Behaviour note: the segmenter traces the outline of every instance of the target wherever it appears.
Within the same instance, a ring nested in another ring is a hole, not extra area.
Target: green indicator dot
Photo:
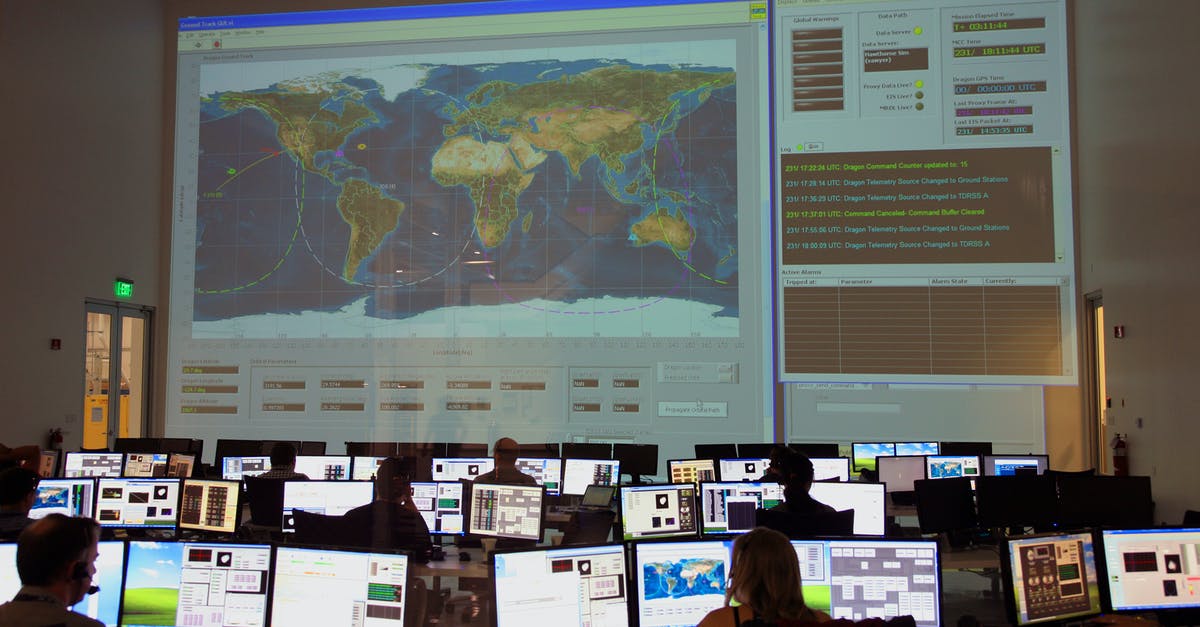
[[[228,168],[226,171],[228,175],[235,175],[238,171],[234,168]]]
[[[918,26],[919,27],[915,27],[913,31],[915,35],[919,35],[923,34],[923,28]]]
[[[915,81],[914,86],[917,88],[923,88],[924,86],[924,81],[922,80],[919,80]]]
[[[797,144],[795,148],[796,152],[800,152],[804,150],[803,144]]]

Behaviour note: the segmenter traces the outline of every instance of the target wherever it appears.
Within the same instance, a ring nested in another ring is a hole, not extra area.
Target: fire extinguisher
[[[1115,476],[1129,476],[1128,442],[1123,434],[1117,433],[1113,439],[1111,445],[1113,452],[1113,472]]]
[[[63,443],[63,434],[61,428],[52,428],[47,435],[47,443],[50,450],[60,450]]]

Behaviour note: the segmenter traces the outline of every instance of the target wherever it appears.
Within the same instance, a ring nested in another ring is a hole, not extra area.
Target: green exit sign
[[[133,294],[134,282],[128,279],[118,278],[114,280],[113,289],[115,297],[120,298],[130,298]]]

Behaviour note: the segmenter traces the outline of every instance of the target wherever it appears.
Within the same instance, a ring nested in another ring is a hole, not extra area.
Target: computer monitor
[[[374,493],[373,482],[290,480],[284,482],[283,503],[282,532],[291,534],[295,531],[293,518],[290,514],[295,509],[324,515],[341,516],[352,509],[372,502]]]
[[[153,542],[131,541],[129,545],[122,608],[122,625],[265,625],[271,567],[271,546],[264,544],[239,544],[192,542]]]
[[[620,486],[620,509],[623,537],[625,541],[672,537],[697,537],[699,529],[699,519],[696,500],[697,488],[694,484],[661,484]]]
[[[409,582],[410,558],[402,553],[362,552],[286,546],[279,546],[275,552],[271,612],[273,626],[309,625],[361,625],[384,624],[403,626]]]
[[[764,458],[727,458],[718,460],[719,479],[724,482],[737,481],[758,481],[764,474],[770,459]]]
[[[1176,610],[1200,608],[1200,590],[1196,580],[1200,575],[1200,528],[1152,528],[1145,529],[1105,530],[1101,531],[1103,552],[1107,575],[1104,585],[1113,610],[1121,611]]]
[[[809,457],[814,467],[814,481],[850,481],[850,462],[849,458],[843,457],[831,457],[827,458],[819,457]]]
[[[126,453],[123,477],[167,477],[168,453]]]
[[[485,457],[489,455],[489,445],[485,443],[476,443],[450,442],[444,444],[446,452],[443,457]]]
[[[914,491],[914,481],[924,479],[926,474],[926,465],[925,456],[898,456],[877,458],[878,481],[885,484],[887,493],[910,493]]]
[[[579,507],[584,508],[611,508],[617,492],[617,486],[590,485],[585,488],[584,493],[579,503]]]
[[[41,450],[39,457],[39,465],[37,470],[39,477],[44,478],[56,477],[59,455],[59,450]]]
[[[829,482],[827,483],[813,483],[809,493],[811,497],[840,511],[851,509],[855,510],[854,519],[854,535],[883,536],[886,530],[885,509],[885,486],[881,483],[855,482]]]
[[[1071,529],[1087,527],[1146,528],[1154,526],[1153,514],[1154,506],[1152,498],[1150,477],[1143,476],[1057,476],[1058,506],[1057,524],[1060,528]]]
[[[894,444],[895,448],[895,455],[899,456],[904,455],[939,455],[939,442],[933,441],[927,442],[898,442]]]
[[[470,490],[467,533],[474,535],[535,541],[541,540],[543,523],[543,507],[545,490],[543,486],[527,486],[471,483]]]
[[[179,527],[183,529],[216,533],[233,534],[238,531],[240,512],[240,483],[235,481],[217,480],[208,480],[185,478],[182,483],[179,519]]]
[[[1018,474],[1029,473],[1043,475],[1048,467],[1048,455],[988,455],[983,457],[983,474],[987,476],[1008,476]]]
[[[672,627],[680,625],[696,625],[709,611],[724,606],[726,585],[730,563],[731,540],[640,542],[633,545],[635,579],[637,588],[635,624],[645,627]]]
[[[228,480],[241,480],[247,477],[254,477],[270,471],[271,467],[269,456],[235,456],[222,458],[222,478]]]
[[[174,530],[178,523],[180,491],[180,478],[100,478],[98,482],[97,497],[94,515],[102,527],[109,528]]]
[[[560,443],[555,442],[553,443],[519,443],[517,449],[520,456],[535,457],[542,457],[561,458],[561,450]]]
[[[941,479],[921,479],[914,482],[914,488],[919,528],[922,533],[938,533],[974,529],[978,525],[971,479],[964,477],[953,477]]]
[[[704,481],[718,481],[717,466],[713,459],[677,459],[668,461],[668,478],[671,483],[690,483],[696,485]]]
[[[493,566],[494,606],[497,627],[528,627],[532,625],[600,625],[618,627],[628,625],[628,597],[625,579],[625,554],[623,546],[618,545],[584,546],[496,552]]]
[[[931,540],[839,539],[835,540],[793,540],[792,545],[799,561],[805,601],[810,608],[826,612],[834,619],[860,620],[870,617],[891,617],[898,613],[912,615],[917,627],[940,627],[941,573],[937,541]]]
[[[120,477],[123,469],[124,453],[67,452],[65,456],[64,470],[63,475],[68,478],[75,477]]]
[[[62,479],[53,478],[40,480],[33,505],[27,516],[31,519],[39,519],[53,513],[62,514],[68,516],[93,517],[96,489],[96,479],[89,477]]]
[[[1005,588],[1006,606],[1010,622],[1017,625],[1057,622],[1100,614],[1102,610],[1092,533],[1088,532],[1012,537],[1002,542],[1001,566]]]
[[[620,464],[619,460],[568,458],[563,460],[563,482],[561,491],[562,495],[583,495],[588,485],[614,486],[619,485],[620,469]]]
[[[440,535],[462,535],[464,531],[464,502],[463,483],[458,481],[449,482],[411,482],[412,500],[425,521],[430,533]]]
[[[635,477],[656,475],[658,471],[658,444],[613,443],[612,458],[621,461],[621,469],[623,473]]]
[[[191,477],[196,463],[196,455],[191,453],[170,453],[168,458],[167,471],[167,476],[170,477],[184,478]]]
[[[786,445],[791,449],[797,452],[802,453],[811,458],[835,458],[841,456],[840,448],[839,444],[835,443],[790,442]]]
[[[351,479],[357,481],[370,481],[374,479],[376,471],[381,461],[387,458],[387,456],[367,456],[357,455],[352,457],[351,470]]]
[[[981,457],[992,454],[992,442],[968,441],[941,441],[939,447],[939,454],[946,455],[976,455]]]
[[[222,464],[223,459],[229,457],[249,457],[260,456],[269,451],[269,443],[261,440],[224,439],[219,438],[215,444],[214,460],[216,464]],[[293,445],[299,444],[293,441]]]
[[[1054,522],[1057,500],[1055,482],[1052,477],[1031,474],[1024,475],[986,476],[976,479],[975,494],[979,526],[985,528],[1030,527],[1040,530],[1048,530]]]
[[[115,627],[118,623],[122,578],[124,569],[125,545],[124,541],[101,541],[98,545],[98,557],[95,563],[96,572],[92,577],[92,583],[101,589],[95,594],[86,596],[78,603],[71,607],[72,611],[92,618],[109,627]],[[17,543],[0,543],[0,599],[11,600],[19,591],[22,586],[15,564]]]
[[[888,443],[878,442],[872,443],[856,442],[852,444],[852,453],[851,457],[853,470],[858,471],[866,470],[871,471],[876,471],[876,458],[882,456],[892,456],[896,455],[894,443]]]
[[[962,477],[969,478],[974,478],[981,475],[980,457],[972,455],[930,455],[925,457],[926,467],[926,479],[941,479]]]
[[[297,455],[294,472],[305,474],[311,480],[350,480],[352,457],[335,455]]]
[[[516,462],[516,466],[519,471],[533,477],[538,485],[545,486],[547,495],[555,496],[560,495],[562,479],[562,460],[558,458],[545,458],[519,457]]]
[[[735,458],[739,457],[736,444],[730,443],[727,444],[719,443],[717,444],[694,444],[693,447],[696,458],[718,459],[725,458]]]
[[[561,456],[565,458],[588,459],[612,459],[612,452],[613,448],[611,443],[593,442],[565,442],[561,444]]]
[[[458,458],[445,457],[434,457],[431,463],[433,481],[446,481],[473,480],[478,476],[494,470],[494,458],[486,457]]]
[[[782,485],[775,483],[736,482],[705,482],[700,485],[700,508],[701,530],[704,535],[721,535],[745,532],[755,527],[755,515],[758,508],[769,509],[783,502],[784,498]]]

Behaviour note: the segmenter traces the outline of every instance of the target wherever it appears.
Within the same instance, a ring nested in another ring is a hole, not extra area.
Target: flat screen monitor
[[[1056,478],[1058,494],[1058,511],[1057,522],[1061,528],[1072,529],[1087,527],[1146,528],[1154,526],[1153,516],[1154,506],[1152,498],[1150,476],[1060,476]]]
[[[1093,540],[1091,532],[1012,537],[1002,543],[1001,567],[1004,574],[1006,605],[1011,623],[1022,625],[1055,622],[1095,615],[1102,611]]]
[[[937,533],[976,528],[978,524],[973,492],[971,484],[972,480],[964,477],[939,479],[921,479],[914,482],[919,527],[922,533]]]
[[[125,572],[126,579],[122,603],[122,625],[150,625],[205,626],[228,625],[262,626],[266,620],[271,564],[271,546],[264,544],[238,544],[191,542],[150,542],[134,541],[129,543],[129,552]]]
[[[939,448],[939,454],[948,455],[974,455],[983,456],[992,454],[992,442],[964,441],[941,441]]]
[[[1200,528],[1150,529],[1102,530],[1102,544],[1107,576],[1104,581],[1112,609],[1118,611],[1174,610],[1200,608]]]
[[[458,481],[449,482],[415,482],[411,483],[413,501],[425,521],[430,533],[441,535],[461,535],[464,531],[464,504],[463,483]]]
[[[725,458],[735,458],[739,457],[736,444],[729,443],[727,444],[694,444],[693,447],[696,458],[718,459]]]
[[[189,453],[170,453],[168,458],[167,473],[168,477],[186,478],[191,477],[196,463],[196,455]]]
[[[126,453],[123,476],[144,478],[151,477],[167,477],[168,453]]]
[[[885,532],[885,486],[881,483],[855,482],[832,482],[828,483],[814,483],[810,490],[811,497],[840,511],[851,509],[855,510],[853,531],[855,535],[883,536]]]
[[[751,443],[743,443],[737,444],[738,457],[769,457],[772,451],[777,445],[776,443],[766,442],[753,442]]]
[[[373,499],[373,482],[337,481],[284,481],[282,530],[285,534],[295,532],[294,519],[290,514],[292,510],[297,509],[324,515],[340,516],[357,507],[370,503]]]
[[[731,539],[700,541],[641,542],[633,545],[633,554],[637,605],[635,623],[643,627],[668,627],[696,625],[710,611],[723,606],[730,561]]]
[[[176,478],[99,478],[98,483],[95,517],[102,527],[124,528],[176,529],[178,522],[178,512],[180,493],[180,480]]]
[[[620,510],[624,541],[671,537],[697,537],[699,529],[699,519],[696,500],[697,488],[693,483],[675,484],[620,486]]]
[[[361,552],[278,546],[274,561],[274,579],[272,584],[271,623],[272,627],[289,627],[299,625],[392,625],[403,626],[410,573],[410,557],[402,553]]]
[[[698,485],[702,481],[718,481],[716,461],[710,459],[685,459],[681,460],[668,460],[668,475],[671,483],[689,483]]]
[[[294,472],[305,474],[310,480],[349,480],[351,469],[351,457],[334,455],[297,455]]]
[[[50,478],[56,475],[59,456],[59,451],[55,450],[42,450],[39,456],[38,475],[42,478]]]
[[[243,456],[239,457],[222,457],[222,478],[228,480],[241,480],[247,477],[254,477],[267,472],[271,469],[270,458],[266,456]]]
[[[65,456],[64,477],[120,477],[123,471],[124,453],[67,452]]]
[[[536,541],[541,540],[543,521],[544,487],[471,483],[470,492],[467,533],[475,535]]]
[[[101,541],[98,545],[98,557],[95,563],[96,571],[92,578],[92,583],[101,589],[95,594],[86,596],[71,608],[72,611],[92,618],[109,627],[116,627],[118,619],[125,554],[125,543],[121,541]],[[15,564],[17,543],[0,543],[0,599],[8,600],[17,594],[22,586]]]
[[[621,468],[623,473],[633,476],[649,476],[658,474],[658,444],[613,443],[612,458],[621,461]]]
[[[387,458],[386,456],[353,456],[351,466],[351,479],[357,481],[372,481],[375,477],[376,471],[381,461]]]
[[[727,458],[718,460],[719,479],[724,482],[735,481],[758,481],[764,474],[769,463],[769,458]]]
[[[925,478],[925,455],[898,455],[894,457],[882,457],[876,460],[876,469],[879,473],[879,482],[887,486],[888,493],[897,492],[913,492],[913,481]]]
[[[891,617],[899,613],[912,615],[917,627],[940,627],[940,599],[941,575],[937,541],[927,540],[844,539],[840,540],[793,540],[792,544],[799,562],[806,606],[829,613],[832,618],[856,621],[871,617]]]
[[[27,516],[32,519],[39,519],[53,513],[62,514],[68,516],[93,517],[96,489],[96,479],[87,477],[68,479],[43,479],[39,482],[34,502]]]
[[[539,485],[545,486],[547,495],[557,496],[561,493],[562,473],[562,460],[558,458],[545,458],[519,457],[516,462],[516,466],[519,471],[533,477]]]
[[[240,514],[240,483],[235,481],[217,480],[208,480],[185,478],[182,483],[179,519],[179,528],[184,529],[217,533],[232,534],[237,532]]]
[[[559,443],[554,443],[522,443],[518,444],[518,452],[520,456],[535,457],[548,457],[561,458],[561,448]]]
[[[612,459],[612,443],[586,442],[565,442],[561,444],[561,457],[566,458],[589,459]]]
[[[1053,521],[1057,503],[1057,494],[1054,480],[1051,476],[1027,475],[986,476],[977,479],[975,494],[979,526],[985,528],[1014,527],[1033,527],[1043,530],[1050,528]]]
[[[959,478],[975,478],[981,475],[980,457],[972,455],[930,455],[925,457],[926,467],[926,474],[925,478],[932,479]]]
[[[432,480],[437,481],[444,481],[473,480],[478,476],[494,469],[494,460],[489,457],[458,458],[454,457],[434,457],[432,461]]]
[[[854,471],[860,471],[864,470],[871,471],[876,471],[876,459],[881,456],[892,456],[896,455],[894,443],[884,443],[880,442],[872,443],[866,443],[856,442],[852,444],[852,453],[851,458]]]
[[[850,459],[845,457],[831,457],[827,458],[819,457],[809,457],[814,467],[814,481],[850,481]]]
[[[588,485],[613,486],[619,485],[620,469],[620,462],[617,460],[568,458],[563,460],[563,474],[562,495],[583,495]]]
[[[707,482],[700,485],[700,508],[701,528],[703,535],[720,535],[746,532],[755,527],[757,508],[769,509],[783,502],[783,487],[776,483],[734,482]]]
[[[1029,473],[1039,475],[1044,474],[1048,466],[1048,455],[988,455],[983,458],[983,475],[988,476],[1009,476],[1017,474]]]
[[[895,443],[895,455],[899,456],[904,455],[939,455],[939,442],[933,441],[931,442],[899,442]]]
[[[610,508],[616,496],[617,486],[612,486],[590,485],[586,487],[580,502],[580,507],[587,508]]]
[[[497,553],[493,565],[494,602],[497,627],[528,627],[532,625],[588,625],[612,627],[626,627],[629,623],[624,546],[614,545],[543,549]]]
[[[831,442],[814,443],[812,442],[790,442],[787,446],[793,450],[804,454],[812,458],[816,457],[829,458],[833,458],[841,456],[840,448],[839,444]]]

